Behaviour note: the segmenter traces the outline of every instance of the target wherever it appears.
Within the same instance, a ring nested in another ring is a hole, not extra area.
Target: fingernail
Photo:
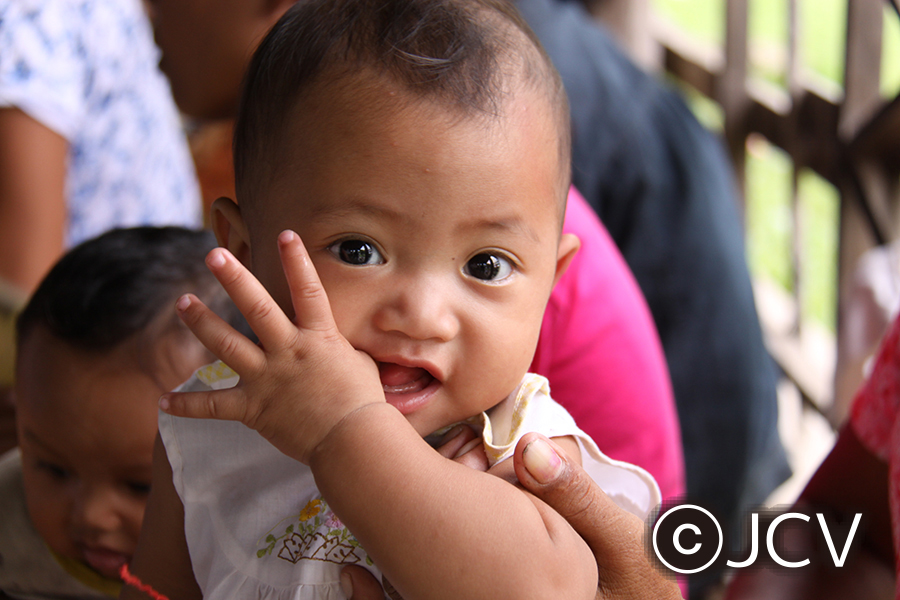
[[[560,474],[562,470],[562,460],[550,445],[545,440],[537,439],[526,446],[522,457],[524,465],[531,475],[539,482],[543,484],[549,483],[556,479]]]
[[[291,230],[285,230],[279,234],[279,242],[283,244],[287,244],[293,240],[296,234]]]
[[[342,572],[340,576],[340,586],[343,593],[346,598],[350,599],[353,595],[353,589],[352,578],[346,573]]]
[[[460,424],[450,429],[442,438],[440,444],[442,446],[463,434],[467,427],[468,426]]]
[[[170,405],[168,397],[164,395],[160,397],[159,402],[159,406],[160,410],[164,411],[168,411]]]
[[[214,267],[220,267],[224,266],[226,262],[224,254],[221,250],[213,250],[208,257],[207,261],[209,266]]]
[[[189,307],[191,303],[191,298],[187,295],[183,295],[177,300],[176,305],[176,309],[180,311],[185,311]]]
[[[476,438],[471,440],[462,447],[458,451],[454,457],[454,459],[463,456],[482,443],[482,441],[480,438]]]

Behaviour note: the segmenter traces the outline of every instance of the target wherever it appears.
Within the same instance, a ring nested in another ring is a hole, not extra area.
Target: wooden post
[[[726,15],[725,68],[717,83],[716,100],[722,105],[725,116],[724,132],[727,145],[732,158],[740,194],[741,212],[743,217],[745,202],[744,198],[747,122],[750,102],[747,91],[748,55],[748,37],[747,32],[748,0],[728,0]]]
[[[849,146],[854,139],[883,103],[880,96],[880,74],[884,4],[882,0],[848,0],[844,89],[845,97],[841,107],[838,126],[838,141]],[[841,196],[840,216],[837,309],[837,344],[840,356],[847,337],[845,307],[852,296],[854,272],[862,254],[874,246],[876,242],[864,203],[888,204],[888,200],[885,196],[889,188],[873,157],[848,155],[839,189]],[[833,423],[838,424],[846,414],[850,398],[836,397],[831,416]],[[841,372],[845,366],[840,359],[835,376],[836,389],[847,388],[840,382],[849,375]]]
[[[843,140],[848,141],[856,134],[864,123],[872,117],[881,103],[880,90],[880,74],[884,0],[848,0],[844,91],[845,95],[839,127],[839,134]]]
[[[651,25],[651,9],[650,0],[583,0],[590,13],[610,30],[619,43],[636,63],[651,71],[658,71],[662,65],[662,48],[654,37]]]

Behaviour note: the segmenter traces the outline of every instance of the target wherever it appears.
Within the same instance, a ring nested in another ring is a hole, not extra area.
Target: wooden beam
[[[664,70],[691,86],[707,97],[715,100],[717,91],[717,80],[724,70],[725,58],[722,49],[715,45],[702,43],[694,36],[686,34],[680,27],[663,18],[654,18],[653,23],[654,35],[662,47]]]
[[[862,126],[850,144],[851,151],[856,155],[862,157],[878,157],[889,166],[900,169],[900,95],[881,107],[872,119]]]

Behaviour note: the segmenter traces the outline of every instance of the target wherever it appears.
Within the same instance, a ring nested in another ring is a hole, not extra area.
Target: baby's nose
[[[72,523],[76,530],[82,533],[105,531],[110,531],[116,529],[120,523],[119,513],[116,507],[115,495],[114,491],[103,486],[90,486],[84,485],[77,493],[75,501],[72,506]]]
[[[387,294],[376,314],[376,326],[385,332],[395,331],[419,341],[433,340],[446,342],[456,337],[460,327],[456,293],[452,286],[435,277],[421,277],[418,281],[396,287]]]

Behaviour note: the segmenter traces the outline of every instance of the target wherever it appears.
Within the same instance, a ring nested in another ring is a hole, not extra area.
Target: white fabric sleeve
[[[89,69],[87,52],[80,39],[83,20],[68,2],[56,0],[18,0],[4,3],[0,9],[0,107],[16,107],[44,125],[71,141],[86,114],[86,89],[89,84]]]
[[[537,432],[549,437],[573,436],[579,443],[583,467],[601,488],[620,507],[644,519],[660,504],[661,496],[658,485],[649,473],[636,465],[612,459],[602,453],[593,440],[577,426],[570,414],[550,397],[549,385],[545,377],[528,373],[518,389],[499,405],[480,416],[486,455],[491,466],[513,456],[517,442],[527,432]]]

